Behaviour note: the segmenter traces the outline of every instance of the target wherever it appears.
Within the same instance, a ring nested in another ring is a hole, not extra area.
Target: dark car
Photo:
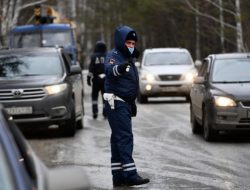
[[[49,125],[56,124],[62,129],[64,134],[68,136],[72,136],[75,134],[76,128],[83,128],[83,117],[84,113],[83,98],[83,85],[81,69],[79,65],[72,65],[69,55],[62,48],[34,48],[30,49],[18,49],[0,50],[0,103],[2,103],[15,122],[22,126],[31,126],[32,128],[43,127],[48,127]]]
[[[219,54],[209,55],[204,61],[198,73],[197,77],[194,81],[194,85],[192,86],[190,95],[191,99],[190,114],[192,130],[193,133],[200,133],[203,129],[203,135],[206,141],[210,141],[214,139],[220,130],[226,131],[231,130],[250,130],[250,58],[250,54],[246,53],[232,53],[230,54]]]
[[[32,189],[40,190],[86,190],[91,188],[88,178],[84,170],[81,168],[73,166],[63,167],[50,169],[46,167],[43,163],[36,155],[22,135],[22,134],[16,126],[14,122],[9,120],[9,115],[5,111],[0,104],[0,190],[34,190]]]

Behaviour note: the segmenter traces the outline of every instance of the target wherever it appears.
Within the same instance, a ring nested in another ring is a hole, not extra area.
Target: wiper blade
[[[16,75],[19,76],[39,76],[41,74],[24,74],[22,75]]]
[[[216,82],[212,82],[215,83],[250,83],[250,81],[214,81]]]

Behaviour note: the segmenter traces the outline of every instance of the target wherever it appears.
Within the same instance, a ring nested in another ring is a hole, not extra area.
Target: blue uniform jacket
[[[126,38],[129,32],[133,31],[134,30],[127,26],[123,26],[116,29],[115,36],[115,48],[108,53],[106,58],[105,61],[105,72],[106,76],[105,83],[105,92],[108,93],[113,93],[117,96],[118,96],[127,102],[131,102],[135,100],[137,96],[139,88],[138,72],[136,66],[135,66],[131,56],[127,56],[126,50],[125,43]],[[121,74],[117,71],[117,66],[124,63],[127,63],[130,62],[131,66],[128,72]]]

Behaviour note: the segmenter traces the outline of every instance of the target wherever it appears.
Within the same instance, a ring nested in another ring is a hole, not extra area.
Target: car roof
[[[50,52],[54,53],[59,51],[58,50],[61,48],[51,47],[34,47],[30,48],[23,48],[7,49],[0,49],[0,54],[2,55],[12,53],[28,53],[40,52],[47,53],[45,52],[52,53]]]
[[[215,59],[233,59],[237,58],[235,59],[240,58],[250,58],[250,53],[223,53],[221,54],[212,54],[207,57],[211,57],[209,56],[213,57]]]
[[[143,52],[147,53],[151,53],[164,52],[188,52],[188,50],[184,48],[150,48],[152,49],[147,49]]]
[[[27,25],[17,26],[13,28],[11,32],[21,32],[32,31],[49,30],[67,30],[71,29],[71,26],[68,24],[41,24],[37,25]]]

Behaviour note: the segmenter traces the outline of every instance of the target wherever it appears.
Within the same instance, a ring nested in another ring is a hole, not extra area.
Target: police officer
[[[96,119],[98,115],[98,97],[100,90],[102,95],[103,95],[104,91],[104,83],[105,79],[104,68],[104,62],[106,55],[106,50],[107,50],[105,42],[101,41],[97,41],[95,47],[94,52],[91,57],[91,61],[89,67],[89,72],[87,78],[87,83],[90,87],[92,84],[92,106],[93,118]],[[104,106],[104,100],[103,103],[103,115],[105,119],[106,117]]]
[[[139,85],[138,80],[138,71],[134,64],[133,59],[139,57],[139,53],[135,48],[135,43],[137,40],[136,32],[131,28],[127,26],[119,26],[115,32],[115,48],[108,53],[105,62],[105,72],[106,76],[105,85],[105,94],[104,92],[105,105],[107,116],[111,129],[111,167],[113,178],[113,186],[122,186],[124,185],[129,186],[145,184],[149,182],[149,179],[144,179],[138,175],[135,163],[132,156],[133,150],[133,138],[131,117],[136,115],[136,111],[135,98],[136,100]]]

